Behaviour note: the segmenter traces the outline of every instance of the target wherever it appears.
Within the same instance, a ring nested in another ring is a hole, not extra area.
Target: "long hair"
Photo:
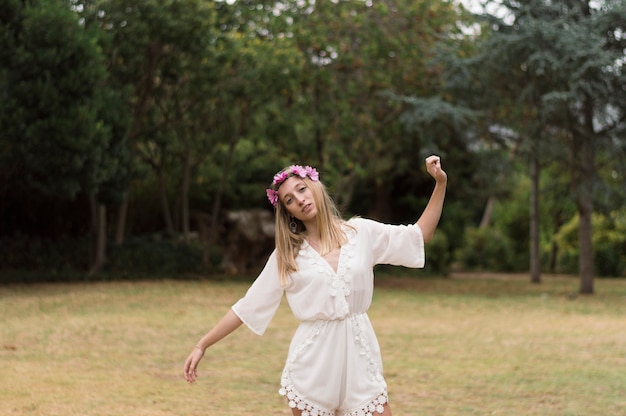
[[[306,177],[302,179],[312,192],[314,202],[317,208],[317,226],[319,234],[320,250],[322,256],[347,242],[347,237],[341,227],[344,222],[338,209],[321,181],[314,181]],[[288,211],[280,200],[276,203],[276,213],[275,217],[276,227],[276,233],[275,237],[280,284],[285,287],[289,282],[289,274],[297,271],[296,257],[305,238],[305,227],[299,220],[295,219],[298,226],[295,233],[290,229],[289,224],[292,220]],[[281,185],[272,187],[277,189]]]

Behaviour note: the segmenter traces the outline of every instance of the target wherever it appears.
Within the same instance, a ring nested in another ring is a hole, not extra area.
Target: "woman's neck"
[[[319,232],[317,224],[317,221],[309,221],[304,223],[305,229],[306,227],[306,233],[305,235],[308,240],[314,239],[312,240],[318,241],[320,238]]]

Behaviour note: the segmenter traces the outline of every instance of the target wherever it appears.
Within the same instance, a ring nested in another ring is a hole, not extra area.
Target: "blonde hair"
[[[342,228],[344,222],[339,211],[322,182],[311,180],[308,176],[301,180],[311,189],[315,205],[317,209],[317,227],[319,234],[320,254],[324,255],[347,242],[347,237]],[[305,238],[303,232],[304,226],[299,220],[295,220],[298,225],[298,230],[294,233],[289,226],[292,218],[280,199],[276,205],[275,219],[276,227],[275,239],[280,282],[283,287],[289,283],[289,274],[298,270],[296,258]],[[278,186],[273,185],[272,189],[277,190]]]

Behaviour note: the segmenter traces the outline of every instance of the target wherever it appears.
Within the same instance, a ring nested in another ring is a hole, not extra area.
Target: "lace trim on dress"
[[[302,399],[298,393],[293,387],[290,380],[289,374],[285,372],[282,379],[283,387],[279,390],[279,394],[285,397],[288,401],[290,408],[296,408],[301,411],[301,416],[335,416],[335,412],[321,408]],[[370,402],[359,409],[343,412],[341,416],[374,416],[376,413],[381,415],[384,411],[384,405],[389,402],[387,392],[385,389],[381,394]]]
[[[321,275],[325,276],[327,282],[329,287],[329,295],[334,299],[336,319],[344,319],[350,314],[349,304],[346,298],[351,294],[352,276],[350,273],[350,261],[354,256],[354,247],[356,243],[354,236],[355,231],[350,229],[346,229],[348,240],[341,248],[340,256],[336,273],[332,268],[307,242],[307,246],[301,248],[299,252],[299,256],[308,259]]]
[[[363,336],[366,333],[363,329],[365,314],[357,314],[348,318],[353,322],[354,343],[359,347],[361,355],[365,356],[368,364],[368,370],[370,377],[384,383],[384,378],[380,368],[373,356],[369,343],[367,341],[367,337]],[[359,409],[349,412],[344,412],[342,416],[373,416],[375,412],[381,415],[384,411],[384,406],[388,401],[388,397],[386,388],[379,396],[368,404]]]
[[[377,379],[380,381],[384,380],[380,369],[371,352],[371,349],[366,337],[362,336],[364,332],[362,326],[362,321],[364,314],[360,314],[349,317],[353,323],[354,342],[360,348],[360,354],[366,358],[368,365],[368,371],[372,379]]]
[[[334,412],[322,409],[319,407],[305,401],[301,399],[297,392],[293,388],[290,384],[286,387],[284,387],[279,390],[279,393],[284,396],[288,399],[290,408],[296,408],[302,411],[301,416],[335,416]]]
[[[349,412],[344,412],[341,416],[373,416],[376,414],[374,413],[381,414],[384,412],[384,406],[388,401],[387,391],[385,390],[375,399],[368,404],[359,409]]]
[[[330,288],[329,293],[335,300],[337,318],[340,319],[346,318],[350,313],[348,301],[345,298],[351,294],[352,280],[353,278],[350,272],[351,259],[354,255],[355,239],[353,237],[354,230],[345,230],[347,234],[348,240],[342,247],[337,272],[329,275],[327,279]]]

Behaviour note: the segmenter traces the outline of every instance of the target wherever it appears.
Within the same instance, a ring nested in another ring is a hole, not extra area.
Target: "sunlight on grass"
[[[280,376],[290,338],[297,324],[284,301],[265,336],[259,337],[242,328],[208,351],[200,367],[200,379],[193,385],[186,385],[181,376],[182,363],[197,340],[247,290],[247,283],[199,281],[166,281],[158,282],[116,282],[112,283],[0,286],[0,360],[0,415],[152,415],[203,415],[230,416],[268,414],[291,415],[277,392]],[[577,280],[569,278],[546,277],[544,283],[532,286],[524,276],[498,278],[479,276],[457,276],[448,279],[382,278],[378,281],[370,316],[380,340],[394,415],[538,415],[597,416],[626,414],[626,337],[624,318],[626,311],[626,280],[597,280],[595,296],[576,296]]]

